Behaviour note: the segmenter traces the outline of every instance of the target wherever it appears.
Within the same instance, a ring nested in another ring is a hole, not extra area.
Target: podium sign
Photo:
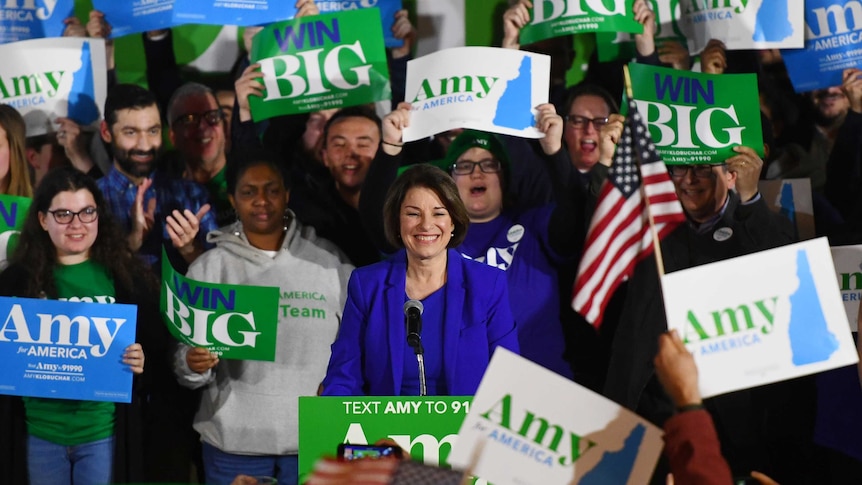
[[[384,438],[392,439],[411,455],[411,459],[448,469],[448,458],[462,423],[470,408],[472,396],[379,397],[299,397],[299,475],[301,484],[308,478],[316,461],[323,456],[335,456],[338,444],[348,442],[354,444],[372,444]],[[486,483],[478,479],[477,483]]]

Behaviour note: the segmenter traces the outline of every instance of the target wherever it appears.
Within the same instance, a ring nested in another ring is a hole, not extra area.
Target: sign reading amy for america
[[[175,25],[173,21],[173,9],[175,0],[92,0],[94,8],[104,13],[106,19],[112,26],[111,37],[116,38],[135,33],[169,28]]]
[[[662,430],[613,402],[499,346],[493,356],[459,432],[449,460],[453,467],[470,468],[473,474],[497,485],[550,484],[619,484],[635,485],[648,483],[663,446]]]
[[[106,95],[107,84],[105,62],[105,40],[74,37],[59,38],[37,39],[0,46],[0,103],[11,105],[21,113],[27,125],[27,136],[35,136],[54,131],[54,120],[58,117],[69,117],[82,126],[97,127]]]
[[[668,164],[718,164],[735,155],[732,147],[739,145],[750,147],[763,157],[763,147],[759,101],[756,74],[727,74],[715,75],[630,63],[629,68],[631,74],[633,93],[639,111],[648,126],[652,138],[663,161]]]
[[[701,394],[708,397],[855,364],[858,358],[837,282],[835,268],[826,238],[817,239],[671,273],[661,278],[669,329],[676,329],[693,355],[698,368]]]
[[[4,0],[0,5],[0,44],[47,37],[59,37],[63,34],[65,27],[64,20],[73,15],[74,5],[74,0]]]
[[[162,288],[160,300],[160,310],[169,331],[178,341],[191,346],[204,347],[224,358],[253,360],[274,361],[279,311],[288,312],[288,308],[279,306],[280,290],[276,287],[208,283],[190,279],[176,272],[170,264],[169,259],[163,252],[162,261]],[[306,308],[305,312],[313,312]]]
[[[804,45],[803,2],[798,0],[680,0],[682,15],[680,23],[689,40],[689,50],[693,53],[700,53],[711,39],[722,40],[728,50],[747,49],[800,48]]]
[[[263,97],[251,96],[249,101],[253,119],[257,121],[279,115],[303,113],[331,108],[340,108],[374,102],[391,98],[388,69],[379,12],[374,9],[360,9],[298,18],[269,25],[254,37],[250,60],[261,64],[264,89]]]
[[[862,304],[862,245],[851,245],[849,246],[836,246],[831,248],[833,260],[835,265],[836,276],[839,286],[842,300],[851,330],[854,332],[858,331],[858,319],[860,304]]]
[[[805,0],[805,49],[786,49],[781,52],[792,83],[798,93],[842,85],[842,73],[844,69],[862,66],[862,3],[858,0]]]
[[[3,363],[3,371],[0,375],[0,394],[84,400],[123,402],[131,402],[132,371],[121,361],[125,348],[135,342],[136,322],[136,306],[106,302],[65,301],[38,299],[0,297],[0,359]]]
[[[176,24],[191,23],[201,24],[220,25],[255,26],[293,18],[297,11],[292,0],[175,0],[173,11],[173,19]]]
[[[534,0],[531,12],[531,21],[521,29],[519,40],[521,44],[530,44],[544,39],[582,32],[622,32],[643,33],[643,26],[634,20],[632,9],[633,0]]]
[[[535,128],[535,107],[548,101],[550,66],[550,57],[519,50],[485,47],[459,47],[444,50],[409,61],[407,67],[406,100],[412,104],[410,125],[402,131],[405,142],[421,139],[454,128],[468,128],[529,138],[540,138],[544,135]]]

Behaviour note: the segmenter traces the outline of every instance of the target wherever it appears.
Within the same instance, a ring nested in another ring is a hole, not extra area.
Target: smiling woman
[[[38,187],[10,265],[0,276],[0,295],[13,296],[138,304],[136,343],[125,348],[122,362],[136,375],[144,371],[144,347],[151,348],[162,334],[163,327],[151,310],[158,308],[153,282],[141,263],[130,251],[120,230],[111,217],[106,216],[103,196],[91,178],[73,168],[58,168],[48,173]],[[144,390],[136,382],[133,388],[132,404],[23,397],[27,433],[2,433],[0,449],[11,441],[27,451],[26,460],[30,483],[107,483],[117,481],[138,481],[144,478],[134,473],[142,469],[135,457],[141,454],[115,453],[115,448],[137,450],[142,446],[132,431],[139,430],[138,398]],[[3,464],[0,469],[16,472],[23,463]],[[3,472],[0,479],[4,483],[18,483]],[[16,413],[2,413],[4,419]],[[12,403],[12,410],[21,408]]]
[[[436,167],[420,164],[407,170],[389,189],[383,209],[385,235],[390,244],[402,249],[387,261],[357,269],[351,276],[344,315],[323,385],[323,395],[473,395],[494,351],[498,345],[518,352],[515,324],[508,302],[508,292],[504,272],[464,258],[452,249],[463,241],[469,224],[469,217],[452,178]],[[409,335],[404,323],[406,307],[423,308],[422,321]],[[423,354],[424,376],[420,372],[415,354]]]
[[[195,280],[215,283],[272,286],[279,287],[278,330],[275,340],[275,362],[269,362],[220,359],[206,349],[181,345],[176,354],[174,370],[182,386],[203,391],[194,426],[201,436],[206,484],[231,484],[237,469],[248,475],[275,476],[279,484],[295,484],[298,480],[298,396],[315,394],[323,377],[330,347],[337,331],[345,296],[347,278],[352,268],[328,241],[318,238],[312,229],[301,225],[292,211],[287,209],[290,181],[272,155],[263,151],[246,150],[231,154],[227,166],[228,197],[239,219],[233,224],[210,233],[209,238],[217,247],[201,255],[190,267],[187,276]]]

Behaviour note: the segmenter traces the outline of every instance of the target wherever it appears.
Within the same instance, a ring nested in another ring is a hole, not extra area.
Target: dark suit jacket
[[[401,390],[406,335],[403,311],[407,264],[406,253],[402,250],[386,261],[354,270],[349,282],[347,302],[338,336],[332,346],[332,354],[324,384],[324,395],[399,395]],[[515,323],[510,309],[506,279],[504,271],[464,258],[451,248],[448,253],[443,342],[443,365],[448,393],[452,395],[471,395],[475,393],[495,348],[500,345],[515,352],[519,350]]]

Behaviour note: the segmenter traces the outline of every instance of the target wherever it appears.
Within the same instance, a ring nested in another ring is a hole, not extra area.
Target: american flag
[[[606,306],[620,282],[632,274],[636,263],[650,254],[653,250],[648,211],[651,211],[660,239],[684,221],[685,217],[665,165],[660,158],[633,100],[628,100],[628,115],[607,179],[602,187],[594,214],[591,221],[573,292],[572,308],[598,329]],[[640,158],[640,172],[634,160]]]

